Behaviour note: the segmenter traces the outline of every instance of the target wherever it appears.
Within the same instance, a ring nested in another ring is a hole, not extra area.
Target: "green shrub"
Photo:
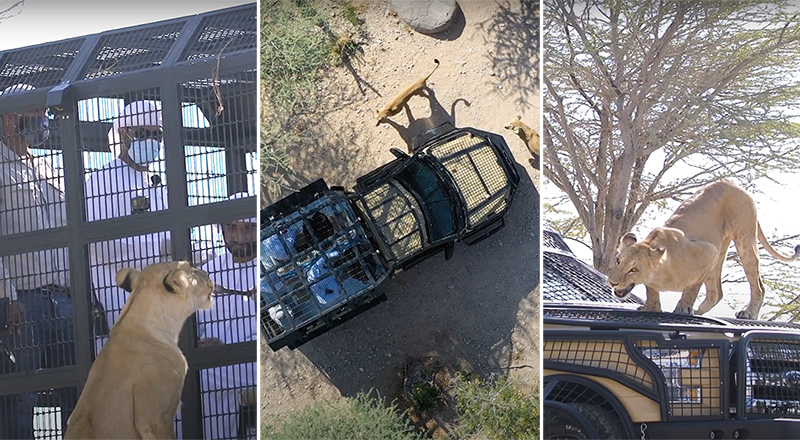
[[[313,95],[311,91],[318,78],[319,69],[327,64],[335,43],[322,28],[327,26],[323,18],[309,1],[292,2],[285,0],[270,2],[262,0],[261,21],[261,78],[265,93],[275,113],[290,113],[312,103]]]
[[[319,402],[309,407],[296,411],[287,419],[276,424],[262,426],[262,439],[271,440],[323,439],[328,440],[365,440],[369,439],[394,440],[422,440],[421,436],[413,432],[405,416],[398,412],[395,405],[386,408],[381,399],[367,394],[360,393],[356,397],[347,399],[344,403],[334,404],[327,402]]]
[[[505,375],[493,382],[484,382],[476,378],[468,379],[461,376],[456,381],[455,393],[459,415],[458,425],[455,431],[455,438],[479,437],[494,440],[527,440],[539,438],[539,429],[540,413],[538,393],[531,397],[525,396]]]

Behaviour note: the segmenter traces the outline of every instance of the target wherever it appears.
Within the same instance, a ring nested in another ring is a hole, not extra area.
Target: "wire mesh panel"
[[[252,432],[256,424],[253,410],[256,404],[254,397],[257,383],[257,363],[250,363],[205,369],[199,372],[202,396],[203,418],[203,439],[227,439],[254,438]]]
[[[101,38],[94,60],[86,66],[82,75],[85,80],[114,75],[159,66],[179,37],[184,26],[185,22],[174,22],[166,24],[106,35]]]
[[[547,227],[545,227],[542,232],[542,246],[545,248],[555,249],[564,252],[572,253],[571,250],[567,244],[559,234],[551,230]]]
[[[256,174],[255,167],[248,166],[248,154],[255,155],[257,141],[256,130],[256,98],[253,91],[257,82],[255,70],[222,77],[218,76],[194,80],[181,85],[183,125],[189,201],[190,206],[225,200],[214,194],[230,194],[234,188],[247,189]]]
[[[53,389],[24,392],[15,394],[0,395],[0,438],[7,439],[30,439],[52,440],[61,439],[66,428],[67,419],[77,399],[78,391],[77,387],[61,387]]]
[[[666,397],[672,417],[686,417],[711,416],[723,418],[722,388],[726,386],[722,370],[720,348],[703,347],[687,348],[672,347],[668,348],[660,347],[653,341],[638,341],[637,345],[645,356],[658,366],[665,378],[666,388],[667,393]]]
[[[217,315],[191,317],[180,336],[180,347],[189,362],[188,377],[199,378],[199,371],[256,361],[254,289],[256,277],[255,177],[257,41],[253,32],[236,32],[255,28],[256,3],[220,11],[0,53],[0,237],[0,393],[14,398],[0,398],[0,438],[62,437],[65,424],[97,356],[129,294],[116,285],[116,272],[123,267],[140,269],[162,260],[188,260],[207,269],[220,287]],[[176,426],[177,437],[198,438],[203,435],[203,410],[200,381],[189,380],[185,384]],[[220,57],[207,69],[197,63],[174,62],[186,53],[226,46],[237,51]],[[210,266],[219,256],[244,250],[250,253],[249,262],[238,268]],[[220,227],[250,219],[249,243],[235,226],[228,244]],[[199,344],[198,336],[228,341],[228,335],[247,334],[249,338],[212,347]],[[247,278],[250,297],[234,293]],[[223,26],[234,31],[215,34],[214,26]],[[27,392],[48,389],[56,383],[56,391]]]
[[[332,310],[339,315],[349,311],[360,296],[369,294],[389,273],[366,234],[348,200],[342,196],[332,196],[320,198],[262,229],[260,234],[261,258],[261,314],[262,326],[271,340],[300,328]],[[337,306],[346,304],[350,306],[343,309]]]
[[[75,60],[84,42],[84,38],[79,38],[52,43],[49,43],[25,49],[9,50],[0,60],[0,90],[16,84],[27,84],[37,87],[51,86],[60,83]]]
[[[394,182],[387,182],[361,195],[358,202],[362,211],[372,218],[376,230],[381,234],[393,257],[399,260],[403,260],[419,252],[427,242],[426,223],[416,199],[406,189]]]
[[[170,235],[167,231],[163,231],[149,234],[124,237],[106,241],[90,243],[88,247],[90,260],[89,267],[92,290],[92,308],[90,312],[90,318],[96,325],[93,337],[95,346],[96,355],[107,341],[108,333],[115,323],[130,294],[117,285],[116,276],[119,271],[126,268],[141,270],[150,265],[171,260],[170,256],[171,248],[169,239]]]
[[[234,10],[207,16],[203,19],[200,26],[201,32],[198,38],[186,49],[182,59],[187,61],[218,56],[223,53],[229,53],[247,49],[255,49],[257,40],[257,17],[250,8]]]
[[[543,359],[552,362],[570,364],[608,370],[615,372],[626,377],[635,383],[647,389],[653,389],[653,379],[649,373],[631,357],[623,340],[602,339],[592,340],[562,339],[547,339],[544,344],[543,353]]]
[[[789,417],[800,417],[800,340],[759,337],[747,340],[743,349],[746,356],[743,375],[744,375],[745,412],[748,417],[772,417],[776,416]]]
[[[66,205],[63,190],[63,166],[59,152],[47,149],[52,146],[50,122],[54,120],[45,109],[5,113],[0,116],[0,237],[4,243],[0,250],[0,381],[3,392],[12,390],[7,385],[12,379],[52,369],[73,366],[76,361],[74,320],[70,274],[70,250],[65,247],[41,246],[37,249],[20,252],[20,246],[8,244],[9,240],[22,234],[30,236],[65,227],[67,223]],[[0,397],[0,438],[32,438],[34,419],[44,406],[39,401],[40,392],[23,392]],[[58,391],[59,405],[67,411],[74,406],[77,397],[74,392]],[[0,97],[23,93],[34,88],[28,85],[5,87]]]
[[[547,251],[546,248],[543,252],[543,264],[544,270],[543,275],[544,283],[542,291],[544,301],[550,301],[559,303],[574,302],[592,302],[603,303],[644,304],[639,298],[633,295],[629,295],[623,299],[618,298],[612,293],[612,289],[606,285],[605,277],[595,270],[573,256]]]
[[[502,166],[495,150],[482,138],[471,133],[465,133],[447,142],[430,149],[429,152],[441,162],[450,173],[464,198],[467,205],[468,228],[473,228],[506,209],[511,190],[509,178]]]

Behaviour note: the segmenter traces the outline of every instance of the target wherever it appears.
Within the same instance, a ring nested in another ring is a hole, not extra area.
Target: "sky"
[[[159,1],[145,0],[132,1],[110,0],[25,0],[18,14],[0,21],[0,51],[97,33],[132,26],[196,14],[256,2],[240,0],[163,0]],[[0,0],[0,10],[4,10],[17,0]]]

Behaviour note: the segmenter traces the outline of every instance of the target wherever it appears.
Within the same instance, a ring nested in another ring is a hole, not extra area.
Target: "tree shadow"
[[[519,107],[526,108],[537,106],[539,102],[533,102],[533,98],[540,88],[539,81],[539,62],[540,56],[539,31],[540,15],[539,2],[534,0],[520,0],[520,11],[515,10],[507,0],[504,5],[496,1],[499,10],[492,18],[479,24],[486,33],[485,41],[494,45],[493,50],[485,56],[492,62],[493,69],[496,74],[494,78],[495,86],[512,87],[516,89],[520,95],[516,103]]]
[[[403,109],[408,119],[408,127],[389,119],[382,121],[395,129],[406,144],[409,154],[413,153],[414,141],[416,137],[441,124],[448,122],[457,127],[455,110],[459,102],[464,102],[467,107],[471,106],[470,102],[463,98],[459,98],[453,101],[449,113],[436,97],[434,90],[425,86],[423,96],[428,99],[431,112],[430,116],[418,119],[414,117],[408,104],[404,105]]]
[[[387,301],[307,343],[297,349],[319,369],[344,396],[352,396],[375,387],[381,395],[390,398],[395,397],[401,379],[399,375],[410,358],[429,356],[446,365],[469,365],[469,369],[482,376],[507,370],[514,361],[512,336],[520,326],[526,327],[529,320],[538,323],[538,310],[527,310],[539,281],[539,196],[530,178],[522,166],[517,166],[522,178],[514,203],[507,214],[505,228],[486,240],[471,246],[458,244],[450,261],[439,254],[385,282],[381,289],[389,296]],[[531,316],[520,322],[520,307],[524,307]]]

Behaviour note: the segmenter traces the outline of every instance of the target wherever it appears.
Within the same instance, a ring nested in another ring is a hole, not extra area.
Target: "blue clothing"
[[[65,290],[37,288],[30,290],[17,290],[17,297],[25,309],[25,321],[19,334],[12,332],[1,337],[2,342],[15,356],[15,363],[3,356],[0,366],[0,374],[34,371],[47,368],[56,368],[75,364],[75,338],[73,320],[72,300]],[[37,402],[37,393],[31,392],[11,395],[0,396],[0,407],[3,411],[3,417],[0,417],[0,439],[34,439],[33,412]],[[56,404],[61,407],[62,433],[66,430],[67,420],[77,402],[78,394],[76,388],[55,389]]]

